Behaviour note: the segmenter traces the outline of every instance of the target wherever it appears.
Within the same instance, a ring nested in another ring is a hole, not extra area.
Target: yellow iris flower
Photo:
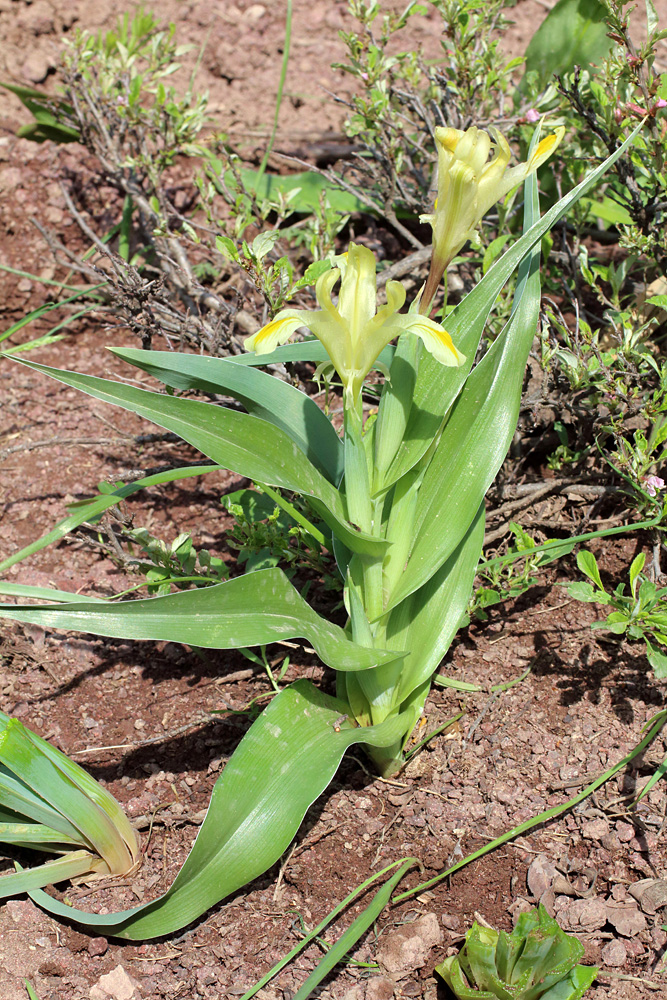
[[[436,127],[435,132],[438,156],[438,193],[434,213],[421,216],[421,221],[430,223],[433,230],[433,254],[430,273],[422,299],[422,310],[427,311],[447,266],[468,240],[475,240],[477,225],[489,209],[522,182],[550,157],[562,139],[565,129],[559,126],[554,133],[542,139],[528,161],[513,167],[508,166],[511,154],[509,144],[498,130],[491,129],[492,137],[474,126],[464,131],[452,128]],[[494,155],[489,161],[492,146]]]
[[[269,353],[288,340],[300,326],[307,327],[322,342],[344,386],[346,399],[350,403],[356,402],[365,378],[382,350],[393,339],[403,332],[410,332],[420,337],[431,354],[445,366],[459,366],[465,359],[455,347],[449,334],[437,323],[422,315],[398,313],[405,301],[406,291],[399,281],[388,281],[386,286],[387,304],[377,307],[376,263],[373,253],[366,247],[352,243],[347,253],[335,258],[336,266],[321,276],[316,283],[316,296],[320,309],[316,311],[285,309],[279,312],[273,320],[244,342],[246,349],[260,354]],[[340,287],[337,304],[332,301],[332,290],[340,278]]]

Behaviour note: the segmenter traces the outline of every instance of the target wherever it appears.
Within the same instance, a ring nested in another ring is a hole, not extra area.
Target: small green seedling
[[[466,941],[458,956],[449,957],[436,970],[458,1000],[579,1000],[596,978],[598,969],[577,964],[584,954],[584,947],[576,936],[565,933],[541,904],[538,909],[520,915],[512,934],[481,926],[476,921],[466,935]]]
[[[642,573],[645,562],[645,553],[638,554],[630,566],[629,576],[630,594],[625,594],[625,583],[620,583],[611,594],[604,588],[594,554],[582,549],[577,556],[577,564],[581,572],[594,583],[576,582],[569,586],[568,592],[571,597],[584,602],[608,605],[614,608],[604,621],[593,622],[592,628],[605,628],[618,635],[626,634],[631,639],[643,639],[646,645],[648,659],[657,679],[667,677],[667,655],[659,651],[653,644],[652,640],[663,646],[667,646],[667,588],[659,588]]]

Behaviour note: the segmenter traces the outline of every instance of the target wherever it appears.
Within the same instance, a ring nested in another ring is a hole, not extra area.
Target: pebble
[[[368,980],[366,988],[365,1000],[392,1000],[395,994],[395,984],[393,980],[387,977],[374,977]]]
[[[90,988],[90,1000],[138,1000],[139,995],[131,979],[123,967],[119,965],[106,975],[102,975],[97,982]]]
[[[635,829],[631,824],[620,821],[616,824],[616,833],[618,838],[621,843],[628,843],[635,838]]]
[[[94,957],[104,955],[108,949],[108,940],[104,937],[99,936],[90,939],[87,948],[89,954]]]
[[[610,830],[609,822],[605,818],[600,818],[584,823],[582,827],[582,835],[585,839],[596,840],[600,840],[608,834]]]

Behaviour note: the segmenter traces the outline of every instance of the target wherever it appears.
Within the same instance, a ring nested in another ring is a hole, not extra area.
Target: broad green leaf
[[[579,570],[593,582],[599,590],[604,591],[605,589],[602,582],[595,556],[588,550],[583,549],[578,552],[576,559]]]
[[[415,539],[406,568],[388,602],[387,609],[394,607],[429,580],[457,548],[478,513],[480,505],[507,454],[517,424],[526,361],[536,333],[540,305],[539,244],[535,244],[528,257],[521,263],[512,314],[504,330],[481,361],[468,377],[447,421],[438,445],[425,473],[418,497],[414,528]],[[533,175],[525,183],[526,229],[539,215],[536,181]]]
[[[400,716],[373,728],[339,728],[339,717],[349,709],[346,703],[320,692],[308,681],[300,681],[279,693],[248,731],[224,769],[213,790],[210,806],[191,852],[168,892],[156,900],[115,914],[93,914],[67,906],[39,890],[30,893],[32,899],[53,915],[77,922],[102,934],[132,940],[148,939],[172,933],[198,918],[202,913],[270,868],[290,844],[309,806],[330,783],[347,748],[359,742],[373,746],[389,745],[401,736],[406,720]]]
[[[0,821],[0,842],[38,850],[51,851],[55,853],[62,853],[63,847],[71,845],[80,846],[81,839],[69,838],[57,831],[39,824],[25,822],[21,823]]]
[[[593,218],[598,218],[609,225],[632,225],[634,221],[625,207],[609,197],[603,197],[598,199],[594,199],[582,198],[582,204]]]
[[[324,176],[311,172],[305,172],[287,175],[264,174],[260,177],[257,171],[244,168],[239,171],[247,188],[261,198],[277,199],[279,196],[293,194],[288,204],[292,210],[299,213],[311,213],[319,210],[323,194],[332,210],[348,215],[353,212],[369,212],[370,208],[366,203],[353,194],[337,187]]]
[[[77,603],[45,606],[0,605],[0,617],[55,628],[69,629],[107,636],[141,640],[171,641],[206,648],[233,648],[258,645],[300,637],[308,639],[324,663],[338,670],[364,670],[403,656],[399,653],[361,647],[351,641],[340,627],[319,616],[302,598],[281,570],[273,568],[259,571],[208,587],[142,600],[100,604]]]
[[[65,817],[80,834],[79,844],[92,848],[108,865],[108,870],[117,873],[128,871],[133,863],[133,857],[114,820],[119,814],[124,821],[125,832],[129,834],[134,849],[137,845],[136,837],[115,800],[75,764],[45,741],[40,741],[16,719],[8,719],[0,735],[0,761],[26,784],[34,795],[49,803]],[[114,806],[114,819],[104,806],[110,798]],[[78,779],[77,770],[89,780],[83,782]],[[93,796],[88,792],[94,785],[99,794]]]
[[[86,850],[78,850],[69,852],[63,856],[32,868],[5,875],[0,877],[0,899],[4,899],[27,892],[40,891],[43,886],[77,878],[92,873],[100,862],[99,857]]]
[[[531,39],[525,53],[526,72],[535,71],[538,76],[538,87],[543,88],[557,76],[572,71],[576,65],[585,69],[601,62],[610,51],[612,42],[607,33],[608,29],[605,19],[605,8],[599,0],[558,0]]]
[[[573,598],[579,601],[589,603],[601,603],[600,598],[600,592],[594,589],[589,583],[581,582],[574,582],[568,586],[568,595]]]
[[[110,493],[91,498],[76,505],[76,511],[56,525],[54,529],[0,563],[0,572],[4,572],[12,566],[60,539],[86,521],[91,521],[98,517],[106,510],[142,489],[184,478],[203,475],[221,469],[219,465],[178,468],[144,478],[118,488]],[[29,593],[26,588],[19,585],[0,583],[0,593],[28,597],[32,596],[44,599],[44,595],[40,593]],[[52,591],[50,600],[70,600],[77,595],[60,596],[62,592]],[[102,600],[97,598],[88,597],[78,599],[92,602]]]
[[[334,533],[355,553],[378,555],[386,550],[386,543],[356,530],[347,520],[343,497],[313,465],[291,438],[279,428],[257,417],[208,403],[151,392],[125,384],[57,369],[20,359],[18,362],[103,401],[115,404],[138,414],[179,435],[214,461],[240,475],[259,482],[284,488],[313,498],[313,504]]]
[[[403,443],[384,481],[385,488],[400,478],[418,462],[429,448],[446,415],[464,383],[474,359],[488,315],[498,295],[518,265],[552,227],[599,179],[624,152],[642,128],[641,123],[632,132],[620,147],[575,188],[567,194],[513,244],[447,317],[446,326],[458,349],[466,355],[467,363],[460,368],[445,368],[426,351],[421,352],[413,402]]]
[[[667,656],[645,639],[646,644],[648,661],[654,672],[657,679],[663,679],[667,677]]]
[[[122,359],[148,373],[170,387],[178,390],[195,389],[202,391],[232,395],[242,403],[249,412],[273,424],[286,432],[322,474],[335,484],[339,483],[343,473],[343,445],[327,416],[308,395],[279,379],[250,367],[237,365],[225,359],[171,352],[111,348],[112,352]]]

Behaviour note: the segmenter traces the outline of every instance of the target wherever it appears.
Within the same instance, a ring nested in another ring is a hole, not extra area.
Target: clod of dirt
[[[119,965],[109,973],[101,976],[95,985],[90,989],[90,1000],[139,1000],[140,994],[137,988],[123,967]]]
[[[378,962],[383,969],[399,978],[426,965],[431,948],[443,941],[443,935],[437,917],[433,912],[428,914],[387,934],[384,938],[377,954]]]
[[[373,977],[368,982],[366,989],[365,1000],[393,1000],[395,993],[395,984],[393,980],[385,977]]]
[[[535,898],[540,899],[551,886],[557,872],[556,866],[552,863],[548,861],[545,855],[539,855],[531,864],[528,870],[527,877],[527,884],[531,893]]]
[[[630,894],[637,900],[644,913],[651,915],[655,914],[659,908],[667,905],[667,881],[660,879],[642,879],[629,887]]]
[[[635,902],[619,903],[608,901],[606,905],[608,922],[613,926],[618,933],[624,937],[633,937],[647,927],[646,919]]]
[[[571,932],[584,931],[589,932],[603,927],[606,923],[608,918],[606,904],[599,898],[581,899],[572,899],[561,896],[556,898],[556,911],[558,915],[558,922],[563,929]]]

